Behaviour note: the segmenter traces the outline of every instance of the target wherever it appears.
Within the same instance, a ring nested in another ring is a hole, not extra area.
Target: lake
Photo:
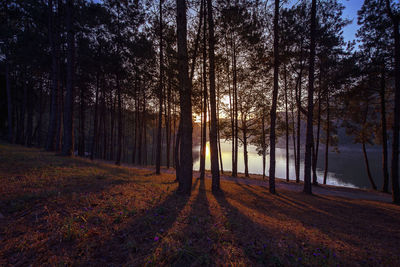
[[[355,149],[343,148],[339,153],[333,152],[329,152],[329,160],[327,184],[331,185],[358,188],[371,188],[368,178],[362,151]],[[380,149],[368,150],[368,154],[371,171],[374,181],[380,190],[383,184],[382,177],[382,155]],[[248,146],[249,166],[249,173],[258,174],[262,174],[262,157],[258,155],[255,146]],[[276,177],[281,178],[286,178],[286,150],[281,148],[276,148]],[[231,152],[231,144],[229,141],[221,142],[221,147],[224,171],[232,171]],[[324,171],[324,150],[320,150],[318,158],[317,169],[318,182],[322,184]],[[293,150],[290,150],[289,162],[290,164],[289,171],[291,180],[295,180],[295,170]],[[244,173],[243,147],[239,146],[238,161],[238,172]],[[194,170],[199,170],[199,145],[193,149],[194,157]],[[206,169],[210,170],[210,161],[209,144],[207,141]],[[304,152],[302,150],[301,155],[301,168],[300,173],[302,181],[304,176],[303,165]],[[266,165],[266,175],[268,175],[269,165],[269,157],[267,154]],[[389,162],[391,155],[389,152]]]

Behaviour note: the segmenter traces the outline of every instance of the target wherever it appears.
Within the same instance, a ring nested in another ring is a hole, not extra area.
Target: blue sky
[[[340,1],[345,7],[344,11],[343,12],[343,17],[354,21],[349,25],[345,27],[343,33],[345,41],[348,41],[356,39],[355,35],[357,31],[358,27],[357,22],[357,12],[361,7],[364,1],[362,0],[340,0]]]

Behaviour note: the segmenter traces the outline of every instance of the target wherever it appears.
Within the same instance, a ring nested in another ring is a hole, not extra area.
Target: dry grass
[[[194,180],[192,197],[182,197],[175,194],[177,186],[174,175],[156,176],[148,171],[95,163],[82,159],[71,159],[19,146],[0,144],[0,212],[6,217],[0,220],[0,265],[31,266],[47,265],[136,266],[146,265],[150,266],[171,265],[179,266],[216,265],[253,266],[257,265],[326,266],[369,265],[400,266],[400,208],[394,205],[369,201],[351,200],[333,197],[311,196],[289,191],[280,191],[278,195],[270,195],[265,188],[227,182],[222,182],[223,194],[213,195],[210,191],[210,181]]]

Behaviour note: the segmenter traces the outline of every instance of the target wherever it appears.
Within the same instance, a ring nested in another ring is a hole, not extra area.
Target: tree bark
[[[148,149],[147,148],[147,131],[146,108],[146,99],[145,90],[143,90],[143,102],[142,121],[142,129],[140,133],[140,142],[142,142],[142,133],[143,135],[143,161],[140,160],[139,162],[144,165],[147,165],[148,161],[147,154]]]
[[[73,16],[73,12],[74,0],[67,0],[67,42],[68,46],[67,53],[67,75],[66,96],[64,110],[64,128],[63,147],[62,151],[63,155],[68,156],[73,156],[74,150],[74,145],[73,122],[73,111],[74,89],[74,41]]]
[[[286,135],[286,180],[288,183],[289,179],[289,127],[288,108],[288,102],[287,81],[286,64],[284,67],[284,77],[285,103],[285,117]]]
[[[162,1],[164,0],[159,0],[159,16],[160,30],[159,34],[160,40],[160,53],[159,57],[160,63],[159,61],[160,67],[159,88],[158,96],[159,98],[158,124],[157,146],[156,159],[156,174],[158,175],[160,174],[161,160],[161,146],[162,124],[162,112],[163,94],[163,90],[164,86],[163,81],[164,72],[163,63],[163,28],[162,24],[163,24],[162,18],[163,20],[162,13]]]
[[[121,89],[119,75],[116,76],[117,87],[118,107],[118,126],[117,145],[117,152],[115,165],[120,165],[121,161],[122,147],[122,132],[123,128],[122,121],[122,104]]]
[[[362,144],[362,146],[363,154],[366,166],[368,178],[371,184],[371,187],[375,190],[377,190],[377,188],[371,174],[370,169],[369,163],[366,150],[365,142],[363,139]]]
[[[181,133],[181,121],[179,118],[178,130],[176,135],[175,148],[174,158],[175,162],[176,176],[176,181],[180,181],[179,177],[180,173],[180,160],[179,153],[180,149]]]
[[[311,38],[310,47],[309,70],[309,76],[308,99],[307,127],[306,134],[306,144],[304,166],[304,187],[303,191],[307,194],[312,194],[311,179],[311,162],[313,142],[313,106],[314,84],[314,74],[315,52],[315,39],[316,17],[316,0],[312,0],[311,15],[311,33],[310,31]]]
[[[217,129],[218,147],[219,157],[220,161],[220,165],[221,173],[224,174],[223,167],[222,155],[221,146],[220,135],[219,118],[219,107],[220,99],[219,82],[219,74],[217,77],[217,112],[216,110],[217,116]]]
[[[197,55],[200,39],[202,26],[203,12],[204,8],[204,4],[203,0],[201,0],[200,3],[199,21],[198,28],[195,41],[193,54],[192,58],[191,67],[189,78],[190,81],[194,80],[193,79],[195,67],[195,63],[196,61]]]
[[[97,143],[98,127],[98,105],[99,87],[99,74],[97,71],[96,76],[96,85],[95,102],[94,121],[93,129],[93,133],[91,149],[90,158],[92,161],[94,158],[95,148]]]
[[[261,120],[262,124],[262,156],[263,170],[262,174],[263,176],[263,180],[265,180],[265,176],[266,162],[266,140],[265,142],[266,137],[265,124],[265,118],[266,116],[265,111],[263,106],[263,111]]]
[[[86,156],[85,155],[85,127],[84,129],[85,123],[85,111],[84,88],[85,87],[81,86],[80,91],[80,108],[79,127],[79,134],[78,151],[78,155],[82,157]]]
[[[238,98],[237,77],[237,68],[236,47],[236,43],[234,39],[233,44],[233,92],[234,96],[233,97],[234,117],[234,136],[235,140],[234,145],[234,164],[232,174],[233,177],[237,177],[237,172],[238,172],[237,168],[238,164]]]
[[[180,157],[180,170],[178,192],[184,195],[191,195],[193,162],[192,153],[192,122],[191,83],[189,79],[188,72],[187,34],[186,0],[176,0],[177,6],[177,31],[178,63],[178,73],[181,112],[181,124],[182,129],[181,134]]]
[[[5,51],[5,74],[6,82],[7,104],[7,114],[8,132],[7,134],[8,142],[12,143],[14,138],[13,135],[13,119],[12,121],[13,116],[12,111],[13,113],[12,98],[11,92],[10,77],[9,61],[8,50],[8,41],[6,38]],[[4,3],[6,19],[7,26],[9,25],[8,12],[8,1],[4,1]]]
[[[107,133],[106,129],[107,121],[107,114],[106,109],[107,111],[106,100],[106,95],[105,86],[102,86],[102,115],[103,119],[102,124],[103,122],[103,151],[102,158],[105,159],[107,158]]]
[[[312,165],[313,181],[313,185],[318,185],[317,172],[316,170],[317,166],[319,150],[320,137],[321,119],[321,105],[322,101],[321,97],[322,91],[322,76],[323,72],[321,67],[320,66],[319,81],[318,100],[318,104],[317,125],[317,134],[315,142],[315,146],[313,146],[313,158]]]
[[[48,129],[47,134],[46,143],[45,147],[47,151],[54,151],[55,149],[56,128],[57,112],[58,86],[57,59],[56,46],[54,38],[55,36],[54,27],[53,4],[53,0],[48,0],[49,12],[49,34],[48,32],[49,37],[49,41],[51,49],[52,66],[51,73],[51,93],[49,119]]]
[[[17,143],[22,144],[20,145],[25,145],[25,119],[26,109],[28,102],[28,84],[27,77],[24,77],[23,86],[23,96],[20,114],[20,126],[18,131],[17,132]],[[25,72],[26,74],[26,69]]]
[[[302,81],[303,61],[303,45],[301,42],[301,60],[300,58],[301,64],[299,74],[298,91],[296,95],[297,97],[297,149],[296,151],[297,155],[296,157],[297,159],[295,171],[296,171],[296,183],[300,183],[300,171],[301,155],[300,151],[301,141],[301,111],[302,85]]]
[[[140,115],[140,87],[139,82],[137,77],[136,76],[135,83],[135,108],[134,129],[133,145],[132,156],[132,164],[136,164],[137,160],[136,156],[138,151],[138,143],[140,147],[141,141],[140,139],[138,140],[139,133],[142,129],[141,125],[139,121]],[[140,149],[139,151],[139,155],[141,153]],[[141,164],[141,162],[139,159],[139,164]]]
[[[277,193],[276,192],[275,187],[275,170],[276,164],[275,153],[276,133],[275,135],[276,120],[277,98],[279,87],[278,89],[279,83],[278,85],[279,73],[279,35],[278,37],[279,29],[279,0],[275,0],[274,28],[274,87],[272,97],[272,103],[270,115],[271,122],[270,123],[270,158],[269,181],[269,192],[273,194]]]
[[[203,92],[202,109],[203,113],[202,120],[202,126],[201,135],[202,139],[201,143],[200,164],[200,179],[204,179],[205,173],[206,146],[207,138],[207,106],[208,108],[207,99],[208,99],[207,92],[208,91],[207,86],[207,36],[206,32],[207,30],[207,9],[204,9],[203,16],[204,16],[203,25],[203,76]]]
[[[295,171],[296,170],[297,162],[297,149],[296,144],[297,146],[296,140],[296,136],[295,119],[294,110],[295,102],[295,98],[293,95],[293,88],[290,92],[291,96],[291,113],[292,133],[293,151],[295,167]],[[297,98],[297,89],[298,83],[296,83],[295,93]]]
[[[27,94],[28,98],[27,105],[27,128],[25,142],[28,147],[30,147],[32,146],[33,138],[33,121],[34,105],[33,100],[34,102],[34,97],[33,88],[29,88]]]
[[[326,184],[327,180],[328,168],[328,162],[330,137],[330,105],[329,92],[327,92],[326,100],[327,106],[327,115],[326,122],[327,126],[326,127],[326,137],[325,156],[325,162],[324,175],[323,184]]]
[[[393,25],[393,31],[395,46],[394,52],[395,62],[395,90],[394,113],[393,130],[392,153],[391,167],[392,189],[392,197],[393,203],[400,204],[399,174],[399,139],[400,117],[400,47],[399,18],[399,14],[393,14],[390,4],[389,0],[386,0],[386,6],[388,14],[392,21]]]
[[[171,94],[172,88],[171,75],[169,75],[168,78],[168,83],[166,101],[167,99],[166,110],[165,118],[166,138],[166,166],[168,170],[170,166],[170,160],[171,134]]]
[[[33,135],[36,140],[36,145],[37,147],[41,147],[42,135],[42,124],[43,110],[43,106],[45,105],[43,102],[43,82],[41,82],[39,91],[40,89],[39,96],[39,115],[35,129],[34,133]]]
[[[243,115],[243,112],[242,115],[245,118],[242,119],[242,125],[243,139],[243,143],[244,159],[245,173],[245,177],[249,177],[248,162],[248,157],[247,140],[247,132],[246,117],[244,116]]]
[[[217,116],[216,94],[215,75],[215,48],[214,27],[214,23],[212,5],[212,0],[207,0],[208,6],[209,45],[209,61],[210,67],[209,71],[210,87],[210,107],[211,111],[210,115],[211,119],[210,138],[210,152],[211,162],[212,184],[212,191],[216,192],[220,190],[220,179],[218,158],[217,133],[218,135]]]
[[[63,140],[64,120],[64,110],[65,106],[64,99],[64,85],[61,81],[61,74],[59,58],[57,64],[58,72],[59,76],[58,77],[59,81],[57,105],[56,124],[56,131],[55,146],[55,150],[57,151],[61,151],[62,149]]]
[[[9,68],[8,55],[6,54],[5,66],[6,70],[6,81],[7,101],[7,108],[8,128],[8,140],[11,144],[13,141],[13,129],[12,110],[13,110],[12,103],[11,89],[10,82],[10,73]]]
[[[385,93],[386,89],[385,80],[385,69],[384,65],[382,66],[381,75],[380,100],[381,112],[381,120],[382,142],[382,162],[383,180],[383,184],[382,191],[384,192],[388,192],[389,177],[388,166],[387,135],[386,109],[386,104]]]

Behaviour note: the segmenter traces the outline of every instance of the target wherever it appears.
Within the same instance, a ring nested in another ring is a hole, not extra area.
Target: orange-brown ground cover
[[[78,265],[107,266],[175,265],[182,266],[215,265],[253,266],[257,265],[328,266],[369,265],[400,266],[400,207],[391,204],[323,196],[310,196],[290,191],[281,191],[276,195],[269,194],[266,188],[226,182],[222,182],[223,193],[214,196],[210,191],[210,181],[194,180],[192,197],[182,197],[175,194],[177,186],[174,175],[164,174],[158,177],[149,171],[95,163],[82,159],[72,159],[18,146],[0,144],[0,211],[4,218],[0,218],[0,266]]]

